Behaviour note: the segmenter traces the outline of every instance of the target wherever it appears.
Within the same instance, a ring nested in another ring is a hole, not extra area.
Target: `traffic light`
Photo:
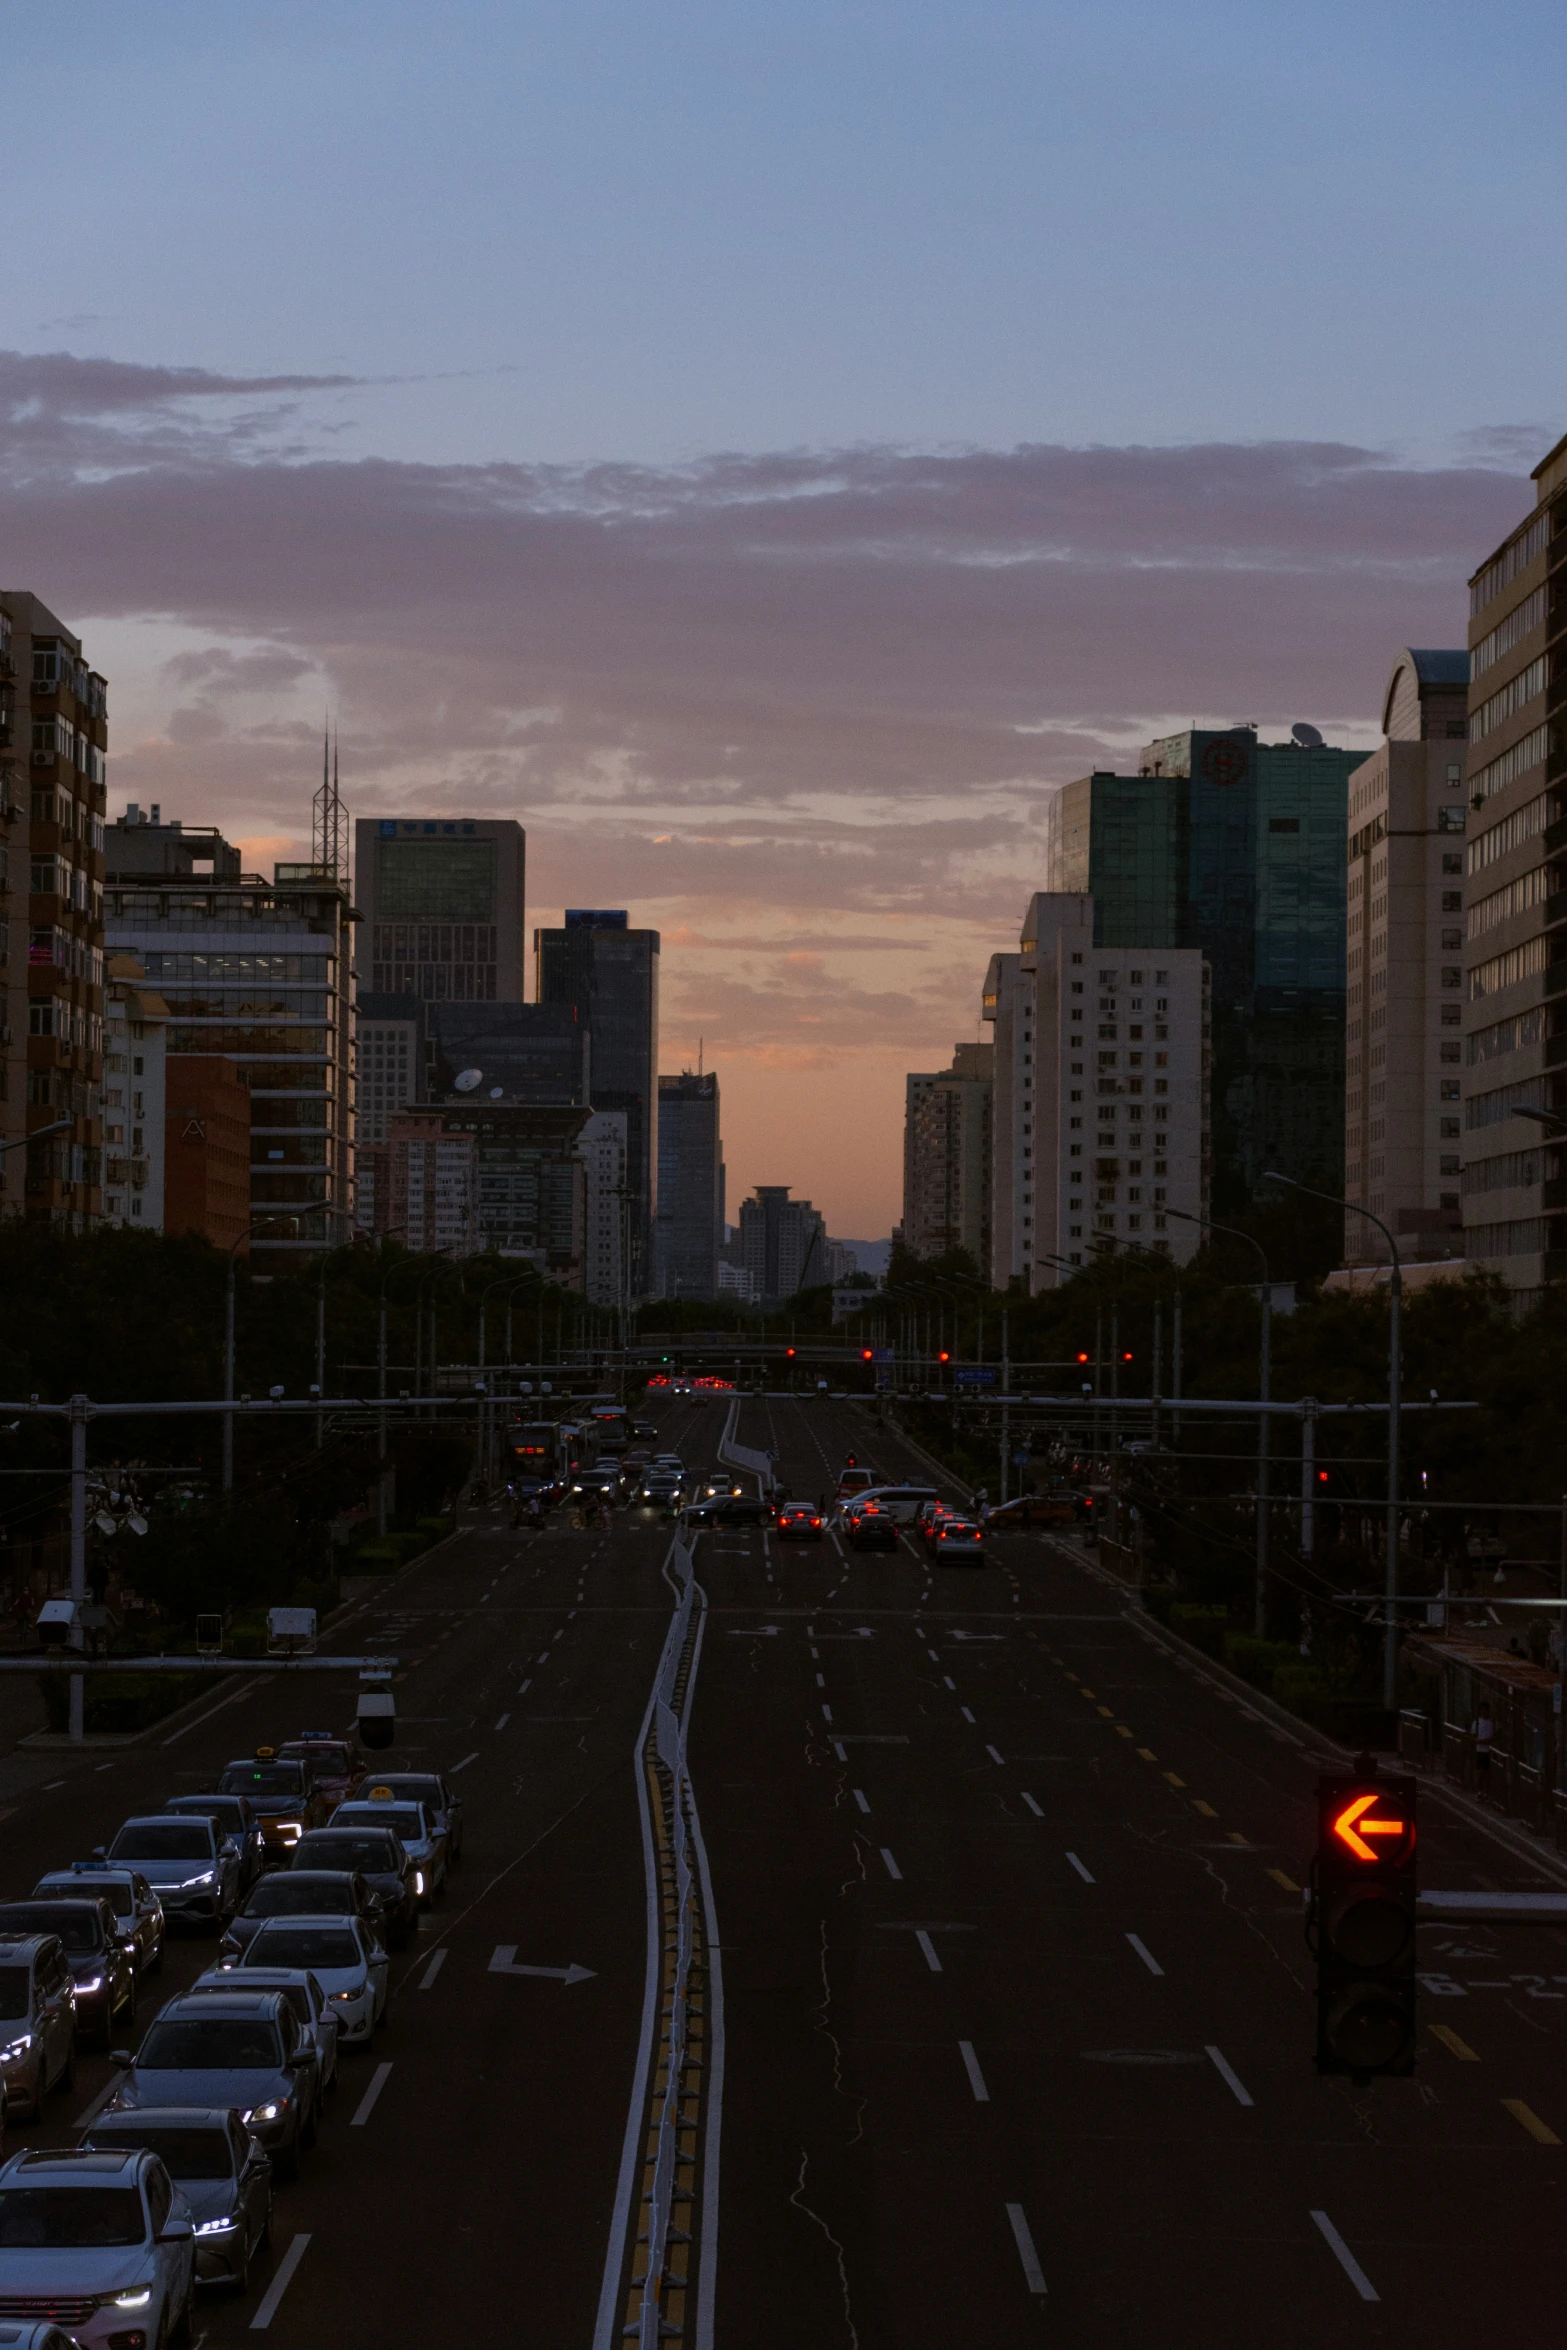
[[[1377,2075],[1403,2077],[1413,2073],[1416,2024],[1416,1823],[1414,1778],[1408,1774],[1382,1775],[1371,1755],[1361,1755],[1354,1773],[1320,1778],[1317,1793],[1317,1848],[1312,1870],[1307,1936],[1317,1964],[1318,2072],[1365,2082]]]
[[[941,1364],[945,1364],[949,1363],[951,1358],[948,1351],[943,1350],[939,1354],[938,1358]]]
[[[1091,1358],[1086,1351],[1079,1351],[1076,1357],[1078,1365],[1084,1365],[1088,1364]]]
[[[1324,1468],[1316,1471],[1316,1482],[1320,1485],[1326,1486],[1330,1480],[1330,1472]]]
[[[873,1349],[862,1349],[862,1361],[869,1362],[873,1360]]]
[[[1129,1363],[1133,1361],[1133,1353],[1129,1350],[1125,1350],[1122,1355],[1122,1362]]]
[[[796,1355],[796,1350],[792,1345],[786,1348],[786,1358],[789,1360],[794,1360]]]

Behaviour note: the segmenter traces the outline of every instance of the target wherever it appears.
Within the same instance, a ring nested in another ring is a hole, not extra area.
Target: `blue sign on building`
[[[995,1368],[971,1366],[958,1366],[954,1372],[954,1379],[957,1384],[973,1386],[985,1386],[994,1384],[997,1376]]]

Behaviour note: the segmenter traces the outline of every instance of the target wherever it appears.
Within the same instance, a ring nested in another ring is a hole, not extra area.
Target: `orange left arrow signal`
[[[1403,1818],[1368,1817],[1378,1798],[1373,1794],[1365,1794],[1355,1798],[1333,1821],[1333,1831],[1360,1860],[1373,1861],[1379,1858],[1378,1851],[1364,1839],[1374,1836],[1403,1836],[1410,1824]]]

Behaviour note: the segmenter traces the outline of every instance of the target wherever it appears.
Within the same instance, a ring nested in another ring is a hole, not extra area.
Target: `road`
[[[684,2341],[736,2350],[1031,2344],[1286,2345],[1553,2336],[1564,2283],[1550,2219],[1567,2161],[1567,1937],[1536,1929],[1423,1930],[1427,1981],[1417,2079],[1365,2089],[1318,2080],[1301,1904],[1318,1755],[1161,1643],[1074,1543],[1011,1534],[986,1568],[932,1570],[913,1548],[861,1558],[744,1529],[697,1543],[693,1623],[677,1672],[701,1856],[699,1985],[676,2217],[687,2225],[664,2315]],[[510,2338],[603,2350],[637,2319],[638,2227],[666,1971],[658,1778],[644,1759],[650,1704],[676,1601],[668,1531],[620,1513],[611,1534],[514,1535],[486,1516],[397,1580],[337,1637],[400,1657],[398,1759],[457,1769],[469,1820],[464,1864],[397,1968],[394,2016],[373,2050],[351,2058],[320,2146],[278,2198],[273,2261],[245,2302],[202,2301],[206,2341],[357,2345]],[[263,1740],[346,1719],[350,1688],[319,1677],[243,1691],[213,1716],[115,1756],[62,1764],[4,1822],[13,1891]],[[776,1450],[783,1483],[814,1496],[851,1448],[892,1476],[924,1468],[853,1405],[746,1399],[739,1439]],[[1550,1882],[1529,1857],[1433,1802],[1423,1819],[1423,1882],[1478,1889]],[[110,2074],[94,2055],[43,2125],[12,2124],[6,2145],[65,2141]],[[714,1459],[724,1412],[671,1401],[662,1428],[694,1467]],[[159,1996],[210,1964],[210,1943],[177,1941]],[[524,1967],[592,1970],[578,1977],[493,1971],[503,1949]]]

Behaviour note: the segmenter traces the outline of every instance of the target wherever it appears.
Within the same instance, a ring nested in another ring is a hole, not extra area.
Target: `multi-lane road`
[[[670,1687],[689,1762],[700,1918],[674,2254],[662,2338],[730,2350],[1028,2344],[1278,2345],[1555,2338],[1564,2289],[1552,2215],[1567,2166],[1567,1937],[1540,1930],[1428,1930],[1418,2076],[1364,2090],[1317,2079],[1301,1899],[1319,1751],[1164,1643],[1074,1543],[1010,1534],[984,1569],[932,1569],[915,1547],[860,1557],[739,1527],[697,1541],[691,1621]],[[633,2325],[672,1945],[651,1706],[678,1596],[667,1529],[618,1512],[611,1532],[518,1534],[484,1513],[333,1634],[343,1646],[398,1656],[399,1762],[455,1770],[468,1815],[464,1862],[397,1968],[393,2021],[372,2049],[351,2059],[319,2147],[278,2197],[272,2264],[246,2301],[203,2300],[198,2328],[214,2346],[267,2330],[283,2345],[522,2341],[605,2350]],[[320,1676],[263,1684],[110,1759],[93,1753],[7,1802],[4,1893],[103,1841],[122,1817],[198,1787],[261,1741],[347,1720],[352,1686]],[[776,1450],[782,1483],[814,1497],[852,1450],[894,1476],[926,1469],[855,1406],[772,1399],[742,1406],[739,1439]],[[1519,1840],[1433,1801],[1423,1819],[1423,1881],[1472,1888],[1557,1883]],[[66,2142],[111,2076],[94,2055],[43,2125],[13,2124],[6,2143]],[[714,1461],[724,1409],[670,1401],[661,1432],[695,1469]],[[178,1940],[141,2013],[211,1963],[211,1944]]]

